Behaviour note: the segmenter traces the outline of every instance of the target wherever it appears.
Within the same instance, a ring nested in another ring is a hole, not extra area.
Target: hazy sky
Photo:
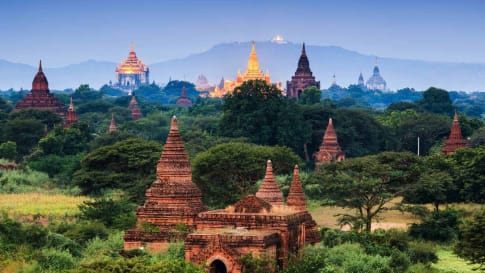
[[[118,62],[126,56],[132,40],[135,44],[138,56],[147,64],[188,55],[206,50],[218,43],[235,41],[268,40],[280,33],[287,40],[315,45],[335,45],[360,52],[379,56],[440,61],[471,62],[485,63],[485,1],[481,0],[408,0],[404,1],[384,0],[355,1],[337,0],[327,1],[243,0],[170,0],[166,1],[132,0],[0,0],[0,59],[35,65],[41,58],[45,66],[52,67],[81,62],[90,59]]]

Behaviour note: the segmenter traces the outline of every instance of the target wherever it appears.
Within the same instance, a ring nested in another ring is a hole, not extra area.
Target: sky
[[[385,57],[452,62],[485,63],[485,0],[405,0],[361,0],[357,1],[341,0],[295,1],[279,0],[124,0],[0,0],[0,59],[33,65],[41,58],[45,67],[57,67],[89,60],[120,62],[127,55],[131,41],[135,44],[137,55],[147,64],[178,58],[204,51],[219,43],[239,41],[265,41],[280,33],[286,40],[298,43],[303,42],[312,45],[334,45],[362,53]]]

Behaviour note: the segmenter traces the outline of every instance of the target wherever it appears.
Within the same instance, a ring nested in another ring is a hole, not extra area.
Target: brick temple
[[[49,91],[48,82],[46,77],[42,69],[42,64],[40,61],[38,71],[35,76],[32,83],[32,89],[30,93],[25,97],[18,102],[12,112],[17,112],[21,110],[29,109],[48,110],[53,112],[64,118],[66,114],[66,110],[64,104]]]
[[[301,55],[299,59],[297,69],[295,73],[292,77],[290,81],[287,81],[287,89],[286,93],[287,97],[294,98],[299,98],[305,89],[309,87],[313,86],[320,89],[320,82],[315,80],[309,65],[309,61],[306,53],[305,44],[303,43]]]
[[[461,129],[458,118],[457,113],[455,112],[451,128],[451,131],[449,137],[445,142],[444,146],[442,150],[443,153],[448,155],[454,152],[458,149],[466,147],[468,142],[463,137],[461,131]]]
[[[169,135],[160,160],[157,166],[157,178],[146,193],[147,199],[144,205],[137,209],[137,227],[129,230],[124,235],[124,249],[142,248],[151,251],[163,251],[172,239],[185,239],[185,259],[190,262],[206,266],[206,270],[211,273],[241,273],[243,269],[239,258],[245,255],[264,255],[272,260],[280,268],[284,268],[291,256],[296,254],[308,243],[313,244],[319,241],[319,234],[316,230],[316,224],[306,209],[306,199],[299,178],[298,166],[295,166],[293,178],[286,204],[282,193],[275,181],[271,161],[267,162],[266,173],[262,184],[255,195],[248,195],[235,204],[224,209],[210,210],[201,202],[202,193],[192,181],[191,168],[178,130],[177,119],[173,117]],[[189,231],[183,235],[180,230]]]
[[[187,97],[186,89],[185,85],[183,85],[181,93],[181,95],[176,101],[176,105],[182,107],[191,107],[192,105],[192,103],[188,96]]]
[[[73,102],[71,97],[69,106],[66,114],[64,126],[66,128],[70,128],[73,122],[77,121],[77,115],[75,111]]]
[[[133,120],[137,120],[141,118],[142,116],[141,111],[137,103],[136,96],[135,98],[134,92],[132,92],[131,99],[128,109],[131,111],[131,115]]]
[[[325,132],[323,138],[323,140],[318,150],[315,154],[315,163],[324,163],[337,161],[341,161],[345,160],[345,154],[342,150],[338,143],[337,136],[333,126],[333,122],[331,118],[330,118]]]

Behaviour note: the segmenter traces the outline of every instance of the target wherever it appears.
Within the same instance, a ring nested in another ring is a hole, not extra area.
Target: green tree
[[[294,165],[300,163],[299,157],[293,153],[290,149],[282,147],[267,147],[244,143],[225,143],[209,148],[208,150],[197,155],[193,161],[193,175],[194,181],[202,191],[205,204],[214,207],[223,207],[227,205],[232,204],[241,198],[256,191],[255,185],[258,180],[264,177],[266,162],[268,159],[272,159],[274,172],[277,174],[290,174],[293,169]]]
[[[6,137],[8,140],[16,142],[17,146],[17,152],[18,156],[23,156],[31,153],[33,149],[36,145],[40,139],[45,133],[45,128],[43,123],[37,120],[31,119],[12,119],[7,122],[6,131]]]
[[[460,189],[460,196],[464,201],[481,203],[485,202],[485,168],[482,167],[485,166],[485,147],[481,146],[481,147],[470,149],[459,149],[451,156],[454,161],[453,179]]]
[[[299,101],[301,104],[305,104],[309,105],[319,103],[321,98],[321,90],[320,90],[316,87],[312,86],[305,89],[299,99]]]
[[[356,210],[356,214],[341,214],[340,220],[342,224],[350,224],[357,229],[363,228],[366,232],[371,232],[372,222],[379,218],[380,214],[387,209],[385,205],[394,198],[401,195],[405,189],[416,182],[416,172],[413,166],[419,160],[415,155],[408,153],[385,152],[376,155],[350,159],[342,162],[326,164],[319,171],[309,178],[309,184],[320,184],[322,196],[334,201],[336,205]]]
[[[11,141],[6,141],[8,142],[1,143],[0,146],[0,158],[6,159],[9,160],[13,160],[16,158],[17,154],[17,147],[15,142]]]
[[[135,225],[136,221],[136,217],[134,213],[135,205],[127,200],[123,199],[119,200],[115,200],[110,198],[103,198],[92,201],[86,201],[82,204],[78,206],[81,214],[82,219],[99,221],[107,227],[111,227],[118,228],[122,229],[131,227]]]
[[[143,200],[145,191],[154,180],[155,167],[160,157],[162,147],[159,143],[136,138],[130,138],[116,143],[112,145],[99,148],[91,152],[84,157],[81,162],[81,169],[75,172],[73,180],[79,186],[85,194],[98,193],[104,189],[120,189],[126,191],[129,197],[139,202]]]
[[[53,126],[62,126],[63,119],[57,114],[53,112],[48,110],[26,109],[27,110],[22,110],[18,112],[14,112],[10,113],[9,117],[9,121],[15,120],[30,119],[36,120],[40,122],[46,126],[49,131],[55,127]]]
[[[478,129],[471,135],[470,140],[470,144],[472,147],[476,147],[485,145],[485,126]]]
[[[268,145],[279,145],[291,147],[296,151],[301,153],[303,148],[303,144],[309,141],[310,133],[310,128],[304,123],[301,110],[297,105],[294,100],[286,99],[276,87],[271,85],[267,85],[264,81],[257,80],[255,81],[246,81],[232,92],[224,97],[224,106],[220,129],[222,135],[230,137],[245,137],[255,144]]]
[[[92,140],[91,132],[89,127],[87,123],[83,122],[74,122],[70,128],[66,128],[59,126],[55,128],[45,137],[39,141],[39,146],[40,150],[43,155],[48,155],[50,154],[62,156],[63,155],[72,155],[76,154],[85,150],[88,142]]]
[[[449,116],[453,115],[453,109],[451,100],[449,95],[447,91],[445,90],[433,87],[429,87],[423,94],[423,99],[419,103],[423,108],[426,111],[433,113],[439,114],[443,114]]]
[[[485,272],[485,248],[483,247],[485,244],[485,209],[481,209],[479,212],[474,215],[473,219],[461,226],[461,238],[457,244],[454,251],[459,256],[475,264],[478,264],[479,268],[482,272]]]

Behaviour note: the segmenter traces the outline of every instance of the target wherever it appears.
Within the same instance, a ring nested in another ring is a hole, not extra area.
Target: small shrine
[[[345,160],[345,154],[342,150],[338,143],[337,136],[334,129],[332,119],[330,118],[321,144],[318,151],[315,154],[315,163],[324,163],[336,161],[341,161]]]

